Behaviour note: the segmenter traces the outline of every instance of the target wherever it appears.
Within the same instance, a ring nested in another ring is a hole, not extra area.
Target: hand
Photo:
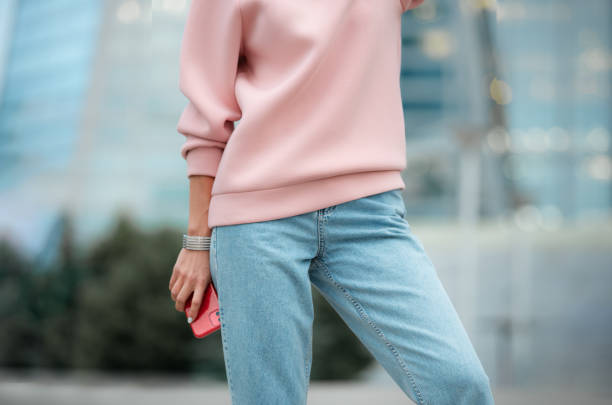
[[[186,302],[191,295],[193,293],[187,321],[190,323],[195,319],[199,311],[206,289],[211,281],[209,255],[209,251],[190,250],[182,248],[173,269],[169,285],[172,300],[175,301],[175,309],[180,312],[184,312]]]

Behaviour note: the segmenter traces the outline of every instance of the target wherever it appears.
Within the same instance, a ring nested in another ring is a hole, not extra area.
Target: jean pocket
[[[365,210],[373,213],[378,212],[386,216],[403,219],[406,213],[406,209],[403,197],[402,189],[393,189],[387,191],[368,196],[363,199],[370,206]]]
[[[396,189],[388,191],[388,193],[392,198],[390,202],[389,202],[393,209],[396,214],[402,218],[404,218],[406,214],[406,208],[405,203],[403,197],[402,189]]]

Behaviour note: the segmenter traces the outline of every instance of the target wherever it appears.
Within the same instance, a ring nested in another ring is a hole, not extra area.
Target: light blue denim
[[[307,403],[312,353],[313,304],[310,283],[316,287],[364,345],[411,400],[418,405],[488,405],[494,403],[488,377],[430,259],[405,218],[405,205],[399,188],[298,215],[267,221],[213,227],[211,238],[211,276],[218,293],[225,369],[233,405],[302,405]]]

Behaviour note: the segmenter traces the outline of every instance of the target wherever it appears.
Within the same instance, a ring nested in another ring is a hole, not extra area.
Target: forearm
[[[208,226],[208,217],[212,186],[214,181],[214,177],[201,175],[189,176],[190,189],[189,187],[189,206],[188,235],[207,236],[211,236],[211,230]]]

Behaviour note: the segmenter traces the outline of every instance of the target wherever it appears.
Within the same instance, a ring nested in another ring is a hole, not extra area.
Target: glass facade
[[[458,216],[460,201],[457,174],[461,159],[460,134],[466,131],[481,130],[488,124],[488,102],[481,79],[486,73],[481,62],[481,44],[473,25],[475,17],[465,11],[457,1],[439,0],[425,2],[414,10],[404,13],[402,25],[402,68],[400,80],[405,116],[407,144],[407,167],[404,173],[404,180],[407,186],[405,196],[408,212],[412,215],[446,218],[452,218]]]
[[[480,217],[519,216],[538,227],[545,223],[607,217],[612,206],[611,114],[612,58],[612,4],[605,0],[592,0],[582,5],[566,0],[487,2],[429,0],[404,16],[404,35],[402,83],[408,145],[408,167],[405,174],[407,205],[411,214],[452,218],[461,216],[462,166],[470,151],[462,142],[462,132],[477,137],[478,161],[476,168],[480,200],[474,203]]]
[[[524,200],[539,210],[551,211],[572,219],[577,218],[608,215],[612,205],[612,166],[611,159],[612,101],[611,96],[612,74],[612,3],[605,0],[593,0],[580,4],[566,0],[548,0],[535,2],[509,2],[500,9],[496,35],[504,75],[512,91],[512,100],[507,106],[509,129],[509,153],[511,158],[505,174],[513,178]]]
[[[0,189],[6,189],[25,181],[33,175],[50,171],[66,170],[75,152],[75,143],[78,137],[78,129],[85,96],[90,77],[100,16],[101,1],[95,0],[85,0],[77,2],[66,0],[43,1],[31,0],[21,0],[16,2],[11,40],[4,71],[4,86],[0,107]]]

